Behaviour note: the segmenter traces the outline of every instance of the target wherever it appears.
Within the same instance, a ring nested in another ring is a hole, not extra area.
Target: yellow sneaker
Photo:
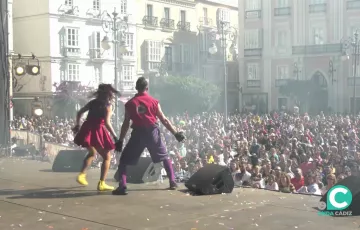
[[[106,181],[99,181],[97,188],[98,191],[113,191],[115,188],[112,186],[107,185],[105,182]]]
[[[86,174],[79,174],[77,178],[77,182],[82,185],[85,186],[89,185],[88,184],[87,180],[86,179]]]

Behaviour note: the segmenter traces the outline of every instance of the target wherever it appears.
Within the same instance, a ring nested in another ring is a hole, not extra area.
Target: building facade
[[[354,91],[354,56],[343,55],[345,51],[344,41],[348,40],[360,26],[360,0],[339,0],[335,1],[327,0],[277,0],[273,1],[259,0],[239,0],[239,7],[239,22],[239,29],[244,36],[239,42],[239,66],[242,86],[241,107],[264,107],[268,110],[281,108],[283,106],[290,108],[295,102],[295,98],[283,95],[279,89],[290,80],[310,81],[319,86],[317,90],[309,90],[307,102],[301,105],[304,109],[316,112],[330,108],[334,111],[343,112],[350,112],[352,108],[352,103]],[[356,86],[355,90],[357,103],[356,110],[360,110],[360,88]]]
[[[14,89],[14,96],[18,98],[32,96],[45,97],[54,91],[54,84],[58,84],[64,81],[79,81],[84,85],[95,86],[101,82],[108,83],[114,83],[114,74],[115,54],[118,61],[119,87],[125,95],[134,93],[134,82],[136,78],[137,55],[136,36],[136,25],[132,17],[128,16],[128,12],[135,12],[135,1],[93,0],[95,1],[67,0],[56,1],[40,0],[35,2],[23,0],[18,0],[13,2],[14,16],[13,20],[14,26],[14,53],[24,55],[34,54],[39,61],[41,68],[41,74],[37,76],[23,76],[17,80],[17,85]],[[125,42],[128,48],[127,53],[114,53],[113,45],[110,50],[104,50],[101,45],[104,35],[113,38],[112,30],[105,27],[103,21],[111,22],[111,17],[115,7],[120,18],[128,18],[127,29],[125,34],[116,40]],[[14,58],[14,63],[24,61],[20,59]]]
[[[116,54],[118,62],[119,88],[126,97],[134,94],[134,84],[138,76],[144,76],[155,81],[157,76],[165,75],[202,77],[217,84],[224,85],[223,53],[220,22],[225,22],[225,34],[230,28],[237,28],[237,4],[229,0],[141,0],[137,1],[121,0],[96,0],[92,1],[74,0],[61,0],[57,1],[41,0],[34,2],[23,0],[16,0],[13,5],[14,13],[14,50],[15,54],[29,55],[34,54],[41,64],[41,74],[37,76],[22,76],[17,79],[17,84],[14,88],[14,95],[17,99],[17,108],[28,110],[24,103],[20,104],[21,98],[42,97],[50,96],[55,89],[53,85],[66,81],[78,81],[85,85],[95,86],[101,82],[108,83],[114,83],[114,70],[115,56],[113,48],[105,51],[102,47],[101,42],[106,35],[110,40],[113,36],[111,31],[104,27],[104,20],[108,19],[107,14],[111,16],[115,6],[120,18],[128,18],[127,31],[116,41],[125,43],[128,52]],[[238,89],[239,81],[236,58],[230,48],[237,47],[237,29],[235,35],[228,39],[226,43],[228,72],[230,86],[237,85],[229,90],[229,95],[233,90],[236,94],[228,98],[236,98],[235,107],[238,108]],[[217,54],[209,54],[209,48],[215,43],[218,48]],[[15,56],[14,63],[28,61]],[[208,34],[217,35],[210,39]]]

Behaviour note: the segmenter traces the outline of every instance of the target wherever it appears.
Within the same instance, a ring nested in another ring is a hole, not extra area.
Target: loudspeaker
[[[17,147],[13,148],[13,155],[18,156],[26,156],[33,155],[37,153],[37,151],[34,145],[24,145],[26,146]]]
[[[136,165],[127,166],[127,182],[129,183],[138,184],[157,181],[160,178],[161,172],[162,167],[160,163],[156,164],[152,163],[152,159],[149,157],[141,157],[139,160],[138,164]],[[113,178],[117,181],[119,181],[119,177],[118,172],[117,170]]]
[[[57,155],[54,161],[52,168],[53,172],[80,172],[83,162],[83,161],[86,156],[88,152],[87,150],[61,150]]]
[[[209,195],[214,194],[231,193],[234,187],[234,183],[230,169],[227,167],[215,164],[208,164],[203,167],[196,172],[185,184],[188,189],[198,195]]]
[[[352,215],[360,215],[360,177],[354,176],[350,176],[340,181],[335,185],[333,186],[341,185],[346,187],[351,191],[352,195],[352,203],[345,209],[341,211],[352,211]],[[321,201],[326,203],[327,202],[327,198],[328,192],[325,194],[324,194],[320,200]]]

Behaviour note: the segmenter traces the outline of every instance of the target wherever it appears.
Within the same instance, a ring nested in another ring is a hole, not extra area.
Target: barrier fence
[[[40,134],[35,133],[25,130],[11,130],[11,138],[15,138],[17,139],[17,143],[19,146],[30,145],[34,145],[36,149],[36,150],[41,151],[44,147],[49,158],[52,163],[59,151],[64,150],[76,150],[77,148],[70,147],[59,144],[44,141],[44,140]]]

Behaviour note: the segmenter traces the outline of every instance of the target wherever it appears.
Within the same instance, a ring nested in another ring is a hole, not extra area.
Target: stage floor
[[[252,189],[236,189],[230,195],[192,196],[180,191],[169,191],[165,190],[167,183],[146,185],[129,185],[129,196],[113,196],[108,193],[99,193],[95,190],[100,170],[94,169],[89,172],[89,178],[90,186],[86,188],[79,187],[75,181],[76,173],[52,173],[50,164],[21,159],[0,159],[0,230],[24,229],[29,230],[51,229],[58,230],[130,230],[163,230],[167,229],[178,230],[217,230],[228,229],[243,230],[254,229],[279,230],[302,229],[311,230],[330,229],[360,229],[360,217],[335,218],[318,216],[316,209],[319,197],[286,194]],[[114,176],[112,171],[108,178]]]

